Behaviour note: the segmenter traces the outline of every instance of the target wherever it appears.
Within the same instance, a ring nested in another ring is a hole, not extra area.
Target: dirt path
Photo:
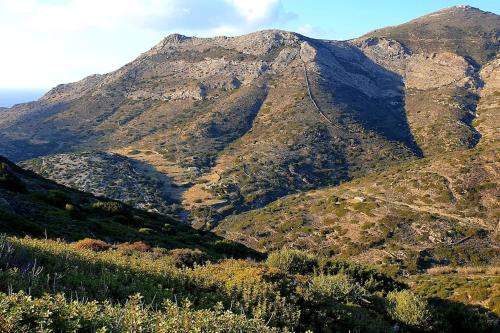
[[[322,118],[326,120],[330,125],[333,125],[333,123],[324,113],[320,108],[314,99],[310,88],[309,78],[308,76],[307,67],[305,61],[303,60],[301,54],[302,48],[299,44],[299,52],[298,52],[300,60],[301,60],[303,68],[305,80],[309,97],[316,110],[318,111]]]
[[[412,210],[435,215],[445,217],[456,220],[465,224],[469,224],[472,223],[481,225],[488,229],[491,229],[491,226],[488,226],[482,219],[476,218],[470,218],[464,217],[454,214],[447,213],[435,208],[431,206],[420,206],[403,202],[397,201],[393,201],[385,199],[381,197],[364,193],[366,196],[388,204],[392,204],[397,206],[401,206],[412,209]]]

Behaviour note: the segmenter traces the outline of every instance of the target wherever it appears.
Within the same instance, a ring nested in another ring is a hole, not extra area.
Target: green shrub
[[[138,232],[143,234],[150,235],[154,232],[154,230],[150,228],[140,228],[139,227]]]
[[[60,190],[53,189],[42,192],[34,192],[33,195],[38,199],[46,203],[55,207],[64,209],[67,203],[71,203],[71,199],[67,193],[61,190]]]
[[[290,249],[282,249],[282,250],[271,253],[268,257],[266,261],[267,266],[272,268],[276,268],[282,270],[291,274],[299,273],[300,274],[305,274],[313,272],[316,267],[317,267],[318,263],[317,259],[313,256],[303,251]]]
[[[345,261],[346,260],[332,259],[321,260],[320,267],[320,272],[326,275],[334,275],[341,273],[345,274],[361,285],[370,292],[377,292],[375,291],[387,292],[395,290],[404,289],[406,286],[402,283],[396,280],[395,277],[367,265]]]
[[[126,207],[123,203],[115,201],[99,201],[92,204],[92,208],[95,210],[103,212],[109,215],[127,214],[127,211]]]
[[[65,206],[65,210],[70,214],[68,215],[72,218],[79,219],[84,219],[85,216],[79,207],[69,203],[68,202]]]
[[[358,304],[362,302],[368,294],[365,288],[344,274],[339,274],[335,275],[321,275],[313,277],[309,288],[315,299],[325,301],[327,302],[333,300],[337,302]]]
[[[428,307],[427,301],[408,290],[404,290],[402,291],[393,291],[388,293],[387,298],[387,310],[390,317],[395,320],[407,326],[424,329],[428,325],[430,318],[430,313]]]
[[[0,294],[0,331],[5,332],[137,332],[167,332],[174,333],[197,332],[261,332],[266,333],[279,332],[278,329],[268,327],[263,320],[255,319],[248,319],[242,314],[235,314],[219,306],[212,309],[200,310],[193,310],[188,301],[181,305],[177,305],[170,301],[166,301],[160,309],[156,309],[149,305],[144,304],[140,295],[132,295],[124,305],[114,305],[109,302],[89,302],[67,301],[63,294],[51,295],[46,295],[40,298],[34,298],[21,292],[16,294]]]

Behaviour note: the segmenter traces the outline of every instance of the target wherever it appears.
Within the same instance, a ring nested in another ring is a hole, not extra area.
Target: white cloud
[[[154,29],[214,29],[223,26],[228,26],[230,31],[241,30],[261,24],[265,24],[286,16],[279,0],[214,0],[210,1],[202,0],[70,0],[63,2],[52,2],[28,0],[0,0],[0,9],[14,15],[21,16],[21,24],[33,29],[51,30],[55,29],[72,30],[79,30],[89,28],[117,29],[123,27],[132,27]]]
[[[280,0],[81,0],[0,0],[0,30],[2,46],[0,57],[0,88],[36,88],[40,87],[49,88],[59,83],[77,80],[87,75],[97,72],[103,73],[117,68],[152,46],[167,34],[175,32],[196,36],[234,35],[271,27],[294,18],[293,14],[285,12]]]
[[[303,25],[298,28],[298,32],[305,35],[310,34],[314,29],[312,25],[308,23]]]
[[[272,15],[276,13],[275,12],[279,7],[279,0],[254,0],[250,1],[246,0],[226,0],[227,3],[234,6],[239,13],[249,22],[256,22],[267,19]]]

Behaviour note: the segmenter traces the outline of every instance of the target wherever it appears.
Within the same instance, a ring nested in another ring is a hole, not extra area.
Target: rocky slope
[[[130,159],[119,155],[96,151],[98,152],[87,152],[60,154],[42,157],[21,163],[22,166],[40,175],[58,183],[86,192],[127,203],[136,208],[164,214],[173,214],[175,210],[174,201],[169,195],[172,185],[166,175],[158,172],[153,168],[136,160]]]
[[[418,260],[422,266],[439,263],[449,263],[453,259],[462,264],[472,262],[476,264],[500,260],[500,250],[498,244],[500,207],[498,203],[498,180],[500,168],[498,151],[499,145],[486,148],[477,148],[472,152],[452,152],[442,157],[403,164],[376,175],[356,179],[338,186],[285,197],[262,208],[224,219],[216,229],[220,235],[243,243],[260,250],[270,250],[287,246],[331,254],[340,254],[347,257],[356,257],[362,261],[383,263],[398,261],[410,264],[407,260]]]
[[[81,82],[53,89],[38,102],[12,109],[1,123],[3,140],[9,143],[1,148],[8,156],[19,159],[55,152],[92,148],[146,148],[161,154],[192,177],[222,175],[217,182],[205,184],[203,191],[224,201],[223,211],[256,207],[288,193],[340,182],[371,169],[418,156],[419,152],[407,127],[399,93],[403,83],[398,76],[373,63],[355,47],[345,42],[323,42],[280,31],[268,31],[235,38],[202,39],[171,36],[127,66],[109,75],[88,78]],[[354,69],[348,62],[353,57],[361,59],[359,68]],[[340,60],[335,60],[335,52]]]
[[[177,190],[171,192],[191,215],[194,224],[209,228],[227,215],[257,208],[285,195],[337,184],[408,161],[468,150],[481,142],[481,127],[472,123],[484,99],[494,98],[494,91],[485,94],[484,82],[487,76],[495,76],[500,16],[468,7],[453,7],[420,18],[405,25],[378,30],[358,39],[347,41],[315,40],[295,33],[272,30],[236,37],[199,38],[171,35],[127,65],[112,73],[92,76],[79,82],[55,87],[37,102],[20,105],[6,111],[0,122],[2,146],[0,152],[18,161],[49,154],[94,149],[111,151],[150,165],[170,178]]]

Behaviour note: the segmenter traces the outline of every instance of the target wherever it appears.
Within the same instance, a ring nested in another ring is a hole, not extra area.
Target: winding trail
[[[299,46],[299,52],[298,54],[303,66],[305,80],[309,97],[312,103],[321,116],[331,125],[333,126],[334,125],[332,121],[328,118],[320,108],[314,99],[311,90],[308,76],[306,64],[301,55],[302,50],[302,46],[300,44]]]

